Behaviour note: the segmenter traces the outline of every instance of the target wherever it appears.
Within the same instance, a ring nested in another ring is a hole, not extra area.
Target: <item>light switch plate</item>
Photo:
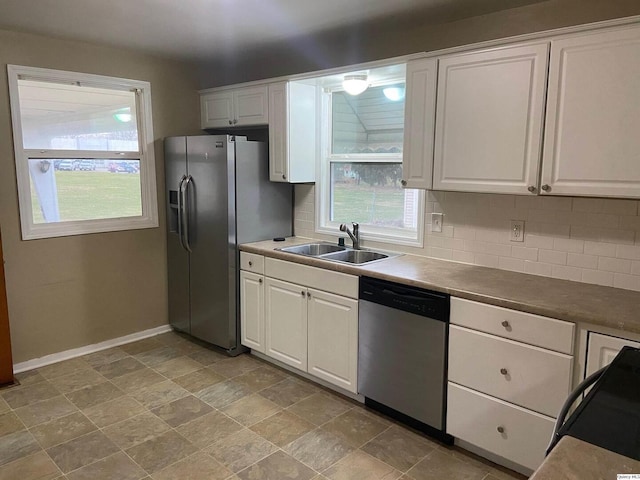
[[[515,242],[524,242],[524,221],[520,220],[511,220],[510,233],[510,241]]]
[[[431,213],[432,232],[442,232],[443,217],[443,213]]]

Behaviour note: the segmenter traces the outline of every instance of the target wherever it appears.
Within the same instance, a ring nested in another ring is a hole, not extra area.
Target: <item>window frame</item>
[[[320,128],[320,151],[317,178],[321,179],[316,184],[315,194],[316,198],[316,214],[315,229],[316,233],[338,236],[345,235],[339,230],[340,222],[331,221],[331,163],[365,162],[370,163],[403,163],[403,153],[377,154],[331,154],[332,144],[332,108],[331,93],[335,91],[343,91],[340,87],[320,92],[319,124]],[[418,189],[416,194],[417,198],[416,236],[407,235],[408,230],[390,227],[373,227],[369,225],[360,225],[360,238],[383,243],[390,243],[416,247],[424,247],[425,192]],[[397,79],[389,80],[390,84],[397,83]]]
[[[7,65],[17,184],[22,239],[27,240],[138,229],[155,228],[159,226],[151,100],[151,87],[150,82],[91,74],[15,65]],[[48,150],[24,148],[18,83],[18,79],[30,79],[53,83],[74,83],[80,85],[117,90],[136,91],[136,111],[139,150],[135,152],[124,152],[97,150]],[[140,160],[140,187],[142,215],[131,217],[116,217],[104,219],[78,220],[47,223],[34,223],[31,196],[31,183],[28,164],[30,159],[76,159],[80,158],[95,159]]]

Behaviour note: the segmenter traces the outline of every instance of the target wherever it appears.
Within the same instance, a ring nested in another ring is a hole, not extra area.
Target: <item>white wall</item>
[[[388,244],[363,242],[365,246],[404,251],[413,254],[563,279],[640,291],[640,228],[639,201],[630,200],[568,197],[550,197],[442,192],[428,192],[425,225],[425,244],[423,248],[404,248]],[[332,240],[336,237],[317,235],[314,230],[315,208],[315,185],[296,185],[295,192],[296,197],[294,231],[299,236]],[[525,220],[525,242],[510,241],[510,220]],[[430,215],[433,211],[444,213],[442,233],[431,233]]]

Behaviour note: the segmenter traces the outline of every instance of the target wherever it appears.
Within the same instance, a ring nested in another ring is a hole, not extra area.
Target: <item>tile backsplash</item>
[[[640,222],[638,200],[567,197],[504,195],[451,192],[427,192],[424,248],[403,248],[408,253],[550,277],[640,291]],[[295,212],[294,231],[297,236],[326,238],[314,232],[315,210],[315,198],[314,185],[295,186]],[[524,220],[524,242],[510,242],[510,220]],[[431,231],[431,213],[443,213],[443,232],[436,233]]]

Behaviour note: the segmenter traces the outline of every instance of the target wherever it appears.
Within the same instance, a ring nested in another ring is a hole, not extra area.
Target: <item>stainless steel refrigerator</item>
[[[249,141],[245,138],[226,135],[167,137],[164,142],[167,198],[167,226],[169,321],[173,328],[225,349],[231,356],[242,351],[239,332],[239,254],[237,246],[242,243],[292,235],[292,213],[293,193],[291,184],[269,182],[268,165],[268,149],[266,143]]]

